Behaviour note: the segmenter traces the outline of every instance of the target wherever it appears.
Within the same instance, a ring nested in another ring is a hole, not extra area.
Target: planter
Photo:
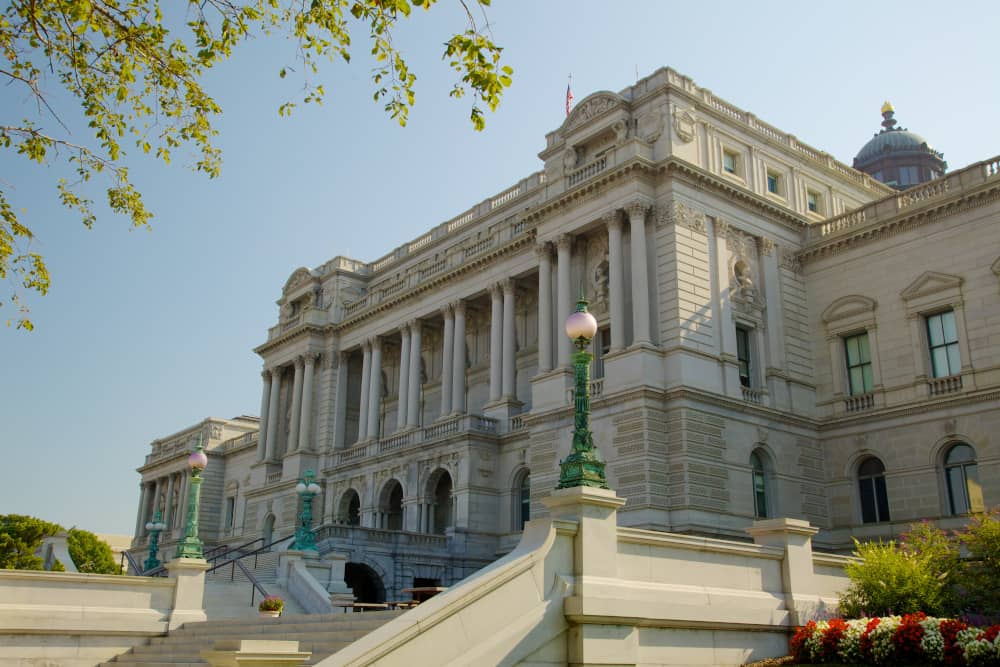
[[[259,610],[259,618],[278,618],[282,612],[278,611],[269,611]]]

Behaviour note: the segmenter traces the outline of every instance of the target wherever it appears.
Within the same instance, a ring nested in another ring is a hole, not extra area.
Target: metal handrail
[[[252,586],[251,590],[250,607],[254,605],[256,591],[261,593],[262,599],[267,597],[268,593],[261,583],[251,571],[239,560],[232,560],[233,568],[231,572],[231,581],[234,581],[235,569],[238,566],[250,582]]]
[[[221,545],[214,547],[206,552],[204,557],[211,562],[225,557],[231,552],[239,552],[252,545],[258,542],[263,542],[264,538],[262,536],[236,547],[231,548],[227,545]],[[218,551],[222,551],[222,553],[217,555],[214,553]]]
[[[128,550],[123,550],[120,565],[120,569],[125,569],[125,573],[128,574],[129,570],[125,566],[126,560],[130,569],[135,572],[136,575],[140,576],[144,575],[142,569],[134,558],[129,552]]]

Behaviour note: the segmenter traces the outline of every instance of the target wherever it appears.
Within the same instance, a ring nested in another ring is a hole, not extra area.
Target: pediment
[[[901,292],[901,296],[904,300],[908,300],[950,290],[959,290],[963,282],[961,277],[931,271],[927,271],[920,275],[917,279]]]
[[[833,302],[823,311],[821,316],[824,323],[828,323],[859,315],[873,313],[878,303],[873,299],[860,295],[848,295],[837,299]]]
[[[623,108],[627,110],[627,101],[618,94],[607,91],[599,91],[588,96],[577,105],[573,109],[563,124],[563,129],[571,130],[596,118],[607,114],[618,108]]]
[[[287,294],[305,284],[315,281],[317,277],[308,269],[304,267],[300,267],[294,271],[286,282],[283,288],[283,293]]]

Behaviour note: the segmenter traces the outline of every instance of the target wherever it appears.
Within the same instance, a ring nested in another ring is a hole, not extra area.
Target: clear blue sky
[[[0,181],[37,234],[52,274],[53,286],[47,297],[29,296],[36,330],[29,334],[0,326],[0,447],[0,513],[26,513],[100,532],[130,534],[135,524],[140,465],[151,441],[208,417],[258,413],[261,361],[252,351],[276,319],[281,286],[297,266],[315,267],[338,253],[369,261],[539,169],[545,133],[561,124],[567,76],[571,71],[576,101],[599,89],[617,90],[667,64],[720,96],[846,163],[879,127],[881,102],[891,99],[901,125],[925,136],[955,169],[1000,152],[1000,88],[997,84],[996,39],[1000,10],[995,1],[947,3],[797,2],[588,2],[496,0],[489,13],[494,33],[515,73],[514,83],[483,133],[475,133],[467,121],[468,103],[447,99],[452,80],[438,46],[463,22],[453,0],[443,0],[431,14],[418,13],[396,36],[418,77],[417,105],[403,130],[372,104],[364,32],[355,33],[356,62],[326,69],[327,104],[319,108],[303,108],[290,119],[279,118],[275,109],[296,92],[296,77],[280,80],[276,72],[291,56],[290,44],[279,39],[252,43],[207,78],[207,86],[225,110],[218,124],[225,162],[222,178],[211,181],[176,164],[168,168],[134,155],[127,161],[156,216],[152,231],[128,231],[126,221],[104,214],[91,232],[54,201],[55,169],[29,168],[12,155],[0,154]],[[0,89],[0,110],[25,102],[10,86]],[[0,323],[14,314],[4,305]]]

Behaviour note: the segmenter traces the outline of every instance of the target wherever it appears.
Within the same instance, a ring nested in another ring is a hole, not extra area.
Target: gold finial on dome
[[[887,100],[886,100],[881,108],[881,113],[894,112],[894,108],[892,104]]]

